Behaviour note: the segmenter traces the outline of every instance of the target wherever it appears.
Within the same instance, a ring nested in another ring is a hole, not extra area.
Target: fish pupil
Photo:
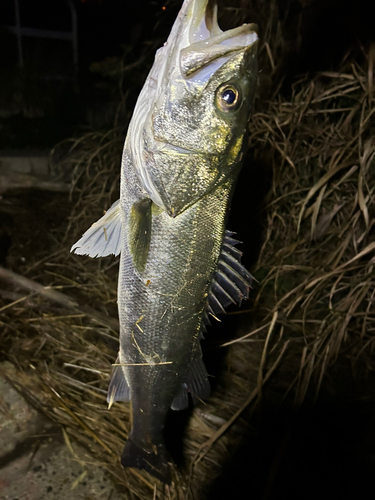
[[[227,89],[223,92],[222,97],[223,101],[227,102],[225,103],[229,105],[230,105],[234,103],[236,99],[236,95],[234,91],[230,89]]]

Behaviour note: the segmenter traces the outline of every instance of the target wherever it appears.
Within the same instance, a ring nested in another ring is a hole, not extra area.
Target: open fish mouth
[[[184,33],[178,43],[178,38],[174,40],[177,45],[179,68],[181,76],[187,81],[197,82],[204,85],[221,66],[238,53],[254,48],[258,41],[257,24],[247,24],[225,31],[221,30],[218,23],[218,9],[216,1],[204,0],[188,0],[185,4],[184,14],[180,20],[180,30],[185,23]],[[193,148],[186,148],[186,143],[182,141],[165,140],[165,136],[154,137],[153,152],[164,152],[176,155],[192,155],[217,156],[205,149]]]
[[[173,158],[183,171],[184,158],[192,164],[194,159],[197,163],[197,169],[206,172],[208,165],[220,163],[219,156],[224,153],[229,139],[231,123],[226,123],[216,110],[215,90],[219,88],[220,75],[214,77],[223,67],[223,73],[231,74],[229,63],[227,72],[223,66],[233,58],[233,74],[248,61],[250,68],[255,67],[252,61],[256,58],[256,47],[258,40],[256,24],[247,24],[225,31],[220,30],[217,18],[218,9],[215,0],[184,0],[183,4],[166,43],[157,52],[152,70],[138,100],[130,127],[129,143],[135,170],[142,186],[156,205],[166,209],[167,199],[163,200],[161,192],[166,182],[160,177],[169,174],[175,177],[175,168],[169,173]],[[180,202],[176,199],[173,207],[176,213],[181,211],[181,207],[187,205],[182,195]],[[243,70],[245,86],[255,77],[250,72]],[[207,181],[195,194],[195,198],[211,188]],[[205,134],[217,135],[217,140],[213,141],[202,139]],[[201,111],[196,111],[199,102],[203,102]],[[234,142],[227,146],[234,147]],[[182,205],[178,211],[177,205]],[[219,142],[218,136],[223,137]]]
[[[181,49],[180,57],[180,66],[181,72],[184,77],[189,77],[206,66],[219,58],[222,62],[237,52],[245,50],[253,45],[258,41],[257,28],[257,24],[246,24],[223,32],[218,25],[217,16],[217,4],[208,0],[192,0],[192,4],[190,13],[191,17],[188,38],[189,45]]]

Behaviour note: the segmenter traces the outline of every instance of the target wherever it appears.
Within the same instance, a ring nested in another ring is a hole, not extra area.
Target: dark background
[[[71,42],[49,38],[22,37],[22,43],[24,64],[23,68],[18,68],[17,37],[5,28],[16,24],[14,0],[2,0],[0,4],[0,149],[33,148],[50,148],[63,139],[71,136],[79,126],[88,126],[94,129],[112,126],[116,105],[120,101],[118,66],[120,58],[125,65],[136,64],[145,58],[144,70],[128,75],[128,85],[137,89],[130,98],[129,105],[132,107],[152,61],[155,47],[162,44],[179,6],[164,11],[162,2],[142,0],[73,0],[78,26],[78,67],[73,65],[73,48]],[[22,27],[47,30],[68,31],[72,30],[72,16],[67,0],[19,0],[20,21]]]
[[[143,69],[127,75],[127,81],[122,82],[122,89],[132,88],[128,107],[132,107],[152,62],[155,49],[164,42],[180,6],[180,1],[171,0],[71,0],[77,13],[79,66],[74,69],[71,42],[59,40],[23,37],[24,69],[17,68],[17,39],[4,27],[15,24],[14,0],[2,0],[0,4],[0,149],[51,147],[61,140],[72,135],[78,126],[86,125],[95,129],[111,125],[119,97],[118,86],[118,75],[109,74],[120,58],[127,66],[141,61]],[[281,33],[285,41],[284,48],[276,62],[283,79],[282,92],[288,92],[295,76],[302,72],[334,69],[353,46],[359,51],[374,38],[375,2],[360,0],[280,0],[276,3],[281,26]],[[71,14],[67,0],[18,0],[22,27],[67,31],[71,29]],[[262,18],[257,7],[272,3],[235,0],[222,2],[220,23],[224,29],[228,29],[233,18],[233,6],[246,6],[250,20],[259,23],[261,37],[266,28],[267,18]]]

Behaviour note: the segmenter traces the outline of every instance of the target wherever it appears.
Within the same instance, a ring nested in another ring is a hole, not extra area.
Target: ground
[[[32,407],[14,388],[10,382],[15,377],[16,369],[8,362],[2,362],[0,366],[0,500],[64,500],[68,498],[72,500],[118,500],[124,496],[117,492],[105,468],[95,464],[92,457],[83,447],[71,442],[65,430],[52,422]]]

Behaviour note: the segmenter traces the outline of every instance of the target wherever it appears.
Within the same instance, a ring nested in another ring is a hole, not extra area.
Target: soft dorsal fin
[[[152,199],[145,199],[133,204],[130,214],[129,237],[129,245],[135,266],[139,272],[143,272],[145,268],[149,250],[151,237],[152,203]]]
[[[121,366],[115,366],[120,364],[119,357],[118,357],[115,364],[112,369],[111,380],[108,388],[107,397],[107,401],[110,408],[115,401],[119,401],[130,402],[130,389]]]
[[[186,383],[183,383],[174,398],[171,405],[171,409],[177,411],[182,410],[188,408],[189,404],[188,392],[188,388]]]
[[[251,275],[241,263],[241,259],[242,253],[235,246],[241,242],[233,238],[234,233],[226,230],[222,248],[222,250],[218,260],[217,267],[209,290],[207,302],[207,310],[214,318],[218,314],[225,312],[225,307],[232,303],[237,304],[241,304],[241,300],[247,300],[253,279]],[[203,316],[203,325],[207,325],[207,315]]]
[[[91,257],[103,257],[113,254],[116,256],[120,254],[122,245],[122,222],[120,208],[120,200],[117,200],[105,214],[87,230],[79,240],[72,246],[71,251],[79,255],[87,255]]]
[[[194,406],[200,401],[208,398],[210,391],[210,385],[206,369],[202,357],[202,353],[199,344],[197,351],[188,365],[187,370],[183,379],[184,381],[172,402],[171,409],[176,410],[182,410],[188,407],[189,403],[188,395],[190,392]]]

